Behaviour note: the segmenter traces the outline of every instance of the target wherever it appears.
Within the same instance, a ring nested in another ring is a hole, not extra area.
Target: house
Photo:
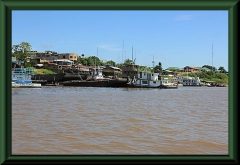
[[[200,67],[187,66],[185,67],[184,68],[184,72],[201,72],[202,70],[202,68]]]
[[[77,59],[78,55],[74,53],[61,53],[63,54],[58,54],[58,59],[65,59],[73,61],[75,64],[77,61]]]
[[[40,52],[32,51],[34,52],[31,52],[35,54],[30,57],[30,58],[36,60],[37,60],[38,65],[40,63],[50,62],[58,59],[64,59],[73,61],[74,64],[75,62],[76,64],[77,60],[78,55],[74,53],[62,53],[60,54],[54,51],[50,51]]]
[[[174,76],[174,72],[169,70],[163,70],[162,73],[162,75],[173,76]]]
[[[178,67],[170,67],[164,70],[174,71],[173,72],[180,70]]]

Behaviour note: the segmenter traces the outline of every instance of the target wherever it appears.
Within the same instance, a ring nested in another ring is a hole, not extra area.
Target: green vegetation
[[[186,74],[188,73],[181,74],[181,76],[199,77],[202,81],[210,81],[220,83],[228,83],[228,75],[226,73],[214,72],[210,71],[208,72],[204,71],[202,72],[190,73]]]
[[[82,56],[78,56],[77,62],[80,64],[86,65],[89,66],[95,66],[93,65],[100,66],[105,65],[106,63],[100,60],[98,57],[94,56],[84,57],[84,54],[80,55]]]
[[[153,70],[154,70],[154,73],[160,73],[161,74],[163,69],[162,68],[162,63],[160,61],[159,64],[155,66]]]
[[[13,45],[12,48],[12,55],[14,58],[15,56],[17,60],[24,61],[24,66],[26,67],[27,62],[27,58],[31,55],[32,55],[32,52],[30,52],[31,50],[31,45],[27,42],[23,42],[18,45]]]
[[[34,69],[35,74],[57,74],[51,70],[45,69]]]

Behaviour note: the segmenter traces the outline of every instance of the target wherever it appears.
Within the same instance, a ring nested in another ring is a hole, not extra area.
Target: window
[[[72,56],[69,57],[72,58]]]
[[[148,84],[147,81],[142,81],[142,84]]]

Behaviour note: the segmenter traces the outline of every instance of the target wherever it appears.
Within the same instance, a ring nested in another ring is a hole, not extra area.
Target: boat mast
[[[133,45],[132,47],[132,63],[133,61]]]
[[[123,39],[123,44],[122,57],[122,61],[123,63],[123,59],[124,49],[124,41]]]
[[[97,66],[96,61],[96,57],[95,60],[95,70],[96,68],[96,64]],[[97,58],[98,56],[98,46],[97,48]]]
[[[152,60],[153,68],[154,68],[155,63],[154,58],[154,54],[153,56],[153,62]]]
[[[212,44],[212,73],[213,71],[213,42]]]

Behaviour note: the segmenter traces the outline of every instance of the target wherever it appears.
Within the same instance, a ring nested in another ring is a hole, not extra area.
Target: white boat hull
[[[12,88],[41,88],[41,84],[35,83],[26,84],[12,83]]]

